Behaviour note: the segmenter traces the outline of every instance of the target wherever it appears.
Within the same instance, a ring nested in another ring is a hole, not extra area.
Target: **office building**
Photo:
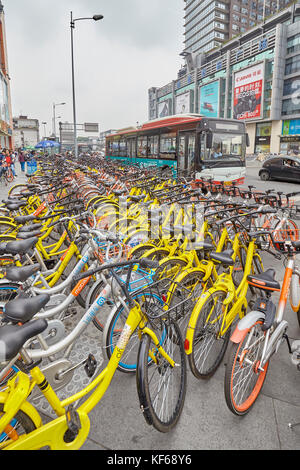
[[[187,52],[191,53],[195,56],[212,50],[219,47],[225,42],[236,36],[244,33],[249,29],[261,23],[267,18],[277,13],[287,6],[290,0],[204,0],[185,0],[184,29],[184,45],[183,56]],[[202,60],[200,56],[197,60]]]
[[[215,50],[205,53],[199,65],[190,54],[187,59],[187,65],[180,70],[176,79],[159,88],[153,87],[149,89],[148,106],[149,120],[181,113],[197,113],[205,116],[245,120],[250,140],[249,153],[269,152],[274,153],[293,151],[300,152],[300,4],[296,3],[272,16],[263,23],[255,26],[239,36],[231,39]]]

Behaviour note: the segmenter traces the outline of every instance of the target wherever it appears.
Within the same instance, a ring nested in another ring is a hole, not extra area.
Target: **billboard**
[[[161,118],[168,116],[172,113],[170,113],[170,108],[171,100],[165,100],[167,101],[163,101],[159,103],[158,104],[158,117]]]
[[[262,118],[262,100],[264,76],[264,63],[260,63],[237,72],[234,75],[233,109],[233,118],[238,120],[251,119],[257,119]]]
[[[282,135],[300,135],[300,119],[295,119],[291,120],[284,120],[283,122]]]
[[[175,109],[175,114],[182,114],[189,113],[190,111],[190,93],[189,91],[187,92],[176,96]]]
[[[219,103],[220,85],[219,81],[215,81],[208,84],[201,86],[199,92],[199,96],[200,102],[199,111],[201,115],[209,117],[219,117]]]

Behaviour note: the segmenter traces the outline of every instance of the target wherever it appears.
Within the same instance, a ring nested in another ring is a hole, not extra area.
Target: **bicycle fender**
[[[264,320],[266,315],[262,312],[256,311],[251,311],[243,318],[239,321],[230,339],[231,341],[235,343],[239,343],[242,339],[246,331],[248,330],[260,319]]]
[[[299,276],[295,274],[293,274],[291,279],[290,294],[290,305],[294,312],[298,311],[300,307],[300,297],[299,280]]]
[[[194,332],[198,318],[201,313],[201,309],[202,309],[204,304],[209,297],[215,292],[215,289],[211,289],[201,295],[196,303],[191,315],[190,318],[187,328],[185,342],[185,351],[187,355],[190,355],[192,351],[192,348]]]

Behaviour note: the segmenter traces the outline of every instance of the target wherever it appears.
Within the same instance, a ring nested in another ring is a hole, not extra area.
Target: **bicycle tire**
[[[23,431],[20,435],[24,434],[28,434],[36,429],[37,429],[34,423],[30,417],[23,411],[19,410],[9,425],[16,429],[18,429],[21,425]],[[7,441],[8,437],[7,434],[3,431],[0,435],[0,443],[3,443],[6,439]],[[0,402],[0,416],[2,412],[3,413],[4,404]]]
[[[5,172],[5,177],[7,181],[7,182],[11,183],[14,179],[14,176],[10,168]]]
[[[257,399],[264,383],[269,365],[269,360],[265,365],[263,372],[258,372],[259,361],[260,347],[264,345],[264,341],[259,341],[257,335],[265,336],[261,329],[262,321],[258,320],[251,328],[246,330],[240,342],[238,343],[231,343],[228,353],[224,382],[224,390],[226,403],[231,412],[236,415],[242,416],[249,412]],[[249,333],[254,340],[253,344],[255,348],[251,349],[251,343],[247,344],[247,349],[243,350],[243,345],[248,338]],[[241,401],[239,399],[239,393],[243,391]],[[242,390],[238,385],[240,379]],[[258,347],[257,353],[254,349]],[[257,330],[253,333],[253,329]],[[253,377],[253,385],[251,382]]]
[[[227,331],[224,336],[219,336],[219,332],[223,318],[223,302],[227,295],[227,291],[220,290],[214,292],[207,297],[200,310],[198,316],[193,334],[192,345],[192,352],[188,357],[191,370],[194,376],[199,379],[207,379],[213,376],[221,363],[225,354],[228,344],[230,336],[230,327]]]
[[[3,306],[8,302],[12,300],[16,297],[18,289],[20,288],[19,284],[10,282],[1,282],[0,285],[0,313],[2,309],[3,311]]]
[[[102,332],[104,329],[106,322],[107,319],[112,308],[114,304],[113,301],[108,300],[102,305],[101,309],[93,319],[93,324],[96,328]],[[100,280],[96,285],[97,286],[91,288],[90,294],[88,294],[85,305],[85,309],[87,310],[94,302],[101,293],[103,290],[105,286],[104,282]],[[104,310],[106,304],[109,309],[109,312],[105,308],[105,313]]]
[[[180,417],[184,404],[186,394],[187,376],[186,360],[183,341],[179,326],[170,318],[164,321],[164,327],[167,331],[162,346],[167,353],[175,362],[176,366],[172,368],[169,363],[156,351],[155,356],[157,363],[149,360],[149,349],[155,351],[156,347],[148,334],[143,335],[140,345],[138,356],[137,379],[137,386],[140,405],[145,419],[148,424],[153,425],[156,430],[165,433],[170,431],[177,423]],[[156,383],[155,376],[158,380],[158,386]],[[172,391],[167,390],[172,386]]]
[[[22,190],[24,191],[28,191],[28,187],[27,184],[16,184],[9,189],[8,194],[10,196],[16,193],[18,194],[22,192]]]
[[[120,305],[112,316],[108,319],[103,336],[103,342],[108,360],[111,358],[112,354],[125,325],[127,318],[127,313],[123,305]],[[138,351],[139,351],[140,339],[136,330],[131,336],[128,344],[118,365],[118,370],[127,373],[132,373],[136,372]],[[139,301],[147,295],[152,303],[154,299],[158,302],[160,309],[164,305],[163,301],[158,297],[149,292],[143,292],[132,297],[134,299]]]

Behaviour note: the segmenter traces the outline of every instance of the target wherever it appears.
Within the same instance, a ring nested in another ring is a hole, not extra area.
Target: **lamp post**
[[[56,103],[58,104],[53,103],[53,133],[56,140],[56,107],[59,106],[65,105],[67,103]]]
[[[74,64],[74,35],[75,23],[76,21],[85,20],[91,20],[98,21],[103,19],[103,15],[95,15],[92,17],[86,17],[73,19],[73,12],[71,12],[71,19],[70,23],[71,35],[71,52],[72,74],[72,79],[73,113],[74,136],[74,145],[75,159],[78,159],[77,130],[76,111],[75,81]]]
[[[46,138],[46,128],[47,122],[42,122],[42,123],[44,126],[44,138]]]

